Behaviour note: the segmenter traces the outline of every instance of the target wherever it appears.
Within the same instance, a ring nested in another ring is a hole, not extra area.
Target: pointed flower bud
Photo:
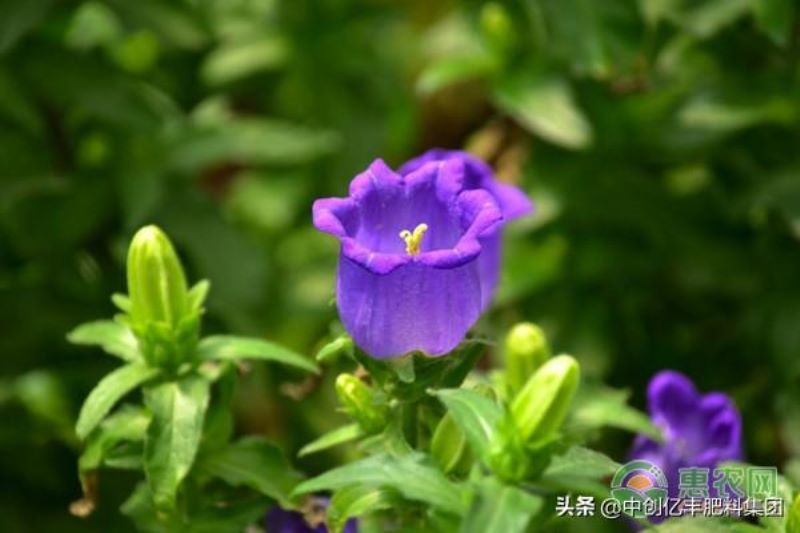
[[[376,433],[385,427],[387,420],[387,412],[386,405],[380,396],[374,389],[352,374],[344,373],[338,376],[335,384],[336,392],[345,411],[356,420],[361,427],[368,433]]]
[[[199,336],[199,318],[208,284],[203,281],[190,291],[181,263],[169,239],[158,227],[152,225],[141,228],[135,235],[129,249],[127,264],[128,290],[129,294],[125,306],[128,322],[138,339],[141,350],[149,363],[155,366],[175,368],[187,359]]]
[[[511,404],[511,415],[523,441],[532,444],[546,440],[554,435],[559,429],[565,418],[578,384],[580,371],[578,362],[570,355],[560,355],[549,360],[533,374]]]
[[[158,322],[176,324],[184,315],[188,306],[188,287],[180,261],[169,239],[158,227],[152,225],[141,228],[135,235],[129,249],[127,265],[128,287],[131,304],[131,318],[135,323]]]
[[[528,322],[523,322],[515,325],[509,332],[505,340],[505,364],[506,368],[505,375],[511,397],[521,390],[529,378],[550,356],[550,349],[546,338],[542,330],[535,324]]]

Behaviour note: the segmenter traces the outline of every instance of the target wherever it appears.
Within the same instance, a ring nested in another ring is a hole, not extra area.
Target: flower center
[[[413,231],[404,230],[399,233],[400,238],[404,240],[406,245],[406,252],[410,255],[415,256],[420,253],[420,248],[423,236],[428,229],[427,224],[421,223],[416,226]]]

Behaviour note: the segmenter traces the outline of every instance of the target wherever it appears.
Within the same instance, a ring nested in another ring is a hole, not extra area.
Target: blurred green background
[[[577,355],[591,378],[630,390],[640,408],[648,378],[661,367],[683,370],[705,390],[721,389],[734,395],[744,415],[748,459],[797,476],[800,440],[800,12],[794,0],[525,0],[515,1],[263,0],[100,1],[0,0],[0,531],[127,531],[133,527],[117,510],[136,478],[118,474],[101,476],[100,509],[86,521],[68,516],[69,503],[81,496],[75,465],[79,445],[71,429],[81,400],[113,363],[98,351],[68,346],[64,333],[81,322],[113,314],[109,294],[124,290],[124,253],[134,229],[155,221],[175,240],[193,279],[212,279],[205,330],[263,335],[311,355],[336,329],[332,303],[337,245],[310,227],[310,203],[319,196],[345,195],[348,180],[378,156],[394,166],[430,147],[466,147],[492,162],[501,178],[523,186],[537,204],[537,215],[513,224],[508,233],[502,287],[496,305],[478,327],[495,337],[520,318],[540,322],[551,335],[556,349]],[[339,422],[329,383],[300,383],[297,377],[257,365],[243,377],[236,404],[241,433],[266,433],[291,451]],[[613,434],[604,438],[602,450],[622,460],[631,436]],[[335,454],[297,463],[309,474],[331,465]]]

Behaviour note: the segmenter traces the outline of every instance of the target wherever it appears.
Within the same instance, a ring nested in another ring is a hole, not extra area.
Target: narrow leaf
[[[356,439],[364,435],[359,425],[354,423],[340,427],[323,435],[305,446],[299,452],[297,457],[301,457],[322,451],[327,449]]]
[[[162,383],[145,390],[145,403],[152,413],[152,418],[145,441],[145,472],[157,507],[161,509],[170,509],[174,507],[178,488],[190,469],[198,449],[202,432],[204,416],[208,406],[210,385],[205,379],[196,375],[190,375],[176,381]]]
[[[81,409],[76,426],[76,433],[80,439],[85,439],[88,435],[120,399],[133,389],[158,375],[159,370],[137,363],[133,363],[117,369],[105,376],[91,392],[84,403]]]
[[[98,345],[109,354],[117,356],[126,361],[131,362],[141,359],[137,341],[130,328],[111,320],[100,320],[81,324],[70,332],[67,337],[68,341],[74,344],[87,345]]]
[[[319,369],[313,361],[285,347],[265,340],[260,339],[227,335],[219,335],[203,338],[198,345],[198,354],[201,359],[234,360],[248,359],[272,361],[281,363],[310,372],[318,373]]]
[[[317,477],[302,483],[295,489],[294,494],[304,494],[327,490],[335,490],[354,485],[367,485],[394,489],[407,499],[422,502],[447,512],[460,515],[466,511],[465,491],[462,485],[449,480],[420,453],[411,453],[403,456],[397,457],[381,454],[368,457],[362,460],[333,469]]]
[[[645,414],[635,409],[627,404],[629,392],[605,387],[588,388],[577,396],[570,424],[580,427],[596,428],[608,426],[644,434],[656,441],[662,441],[661,432]]]

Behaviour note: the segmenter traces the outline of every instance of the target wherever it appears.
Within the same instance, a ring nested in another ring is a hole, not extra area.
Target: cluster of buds
[[[127,263],[128,297],[117,295],[114,300],[124,313],[117,318],[130,327],[137,338],[140,350],[149,365],[170,370],[177,370],[183,363],[190,362],[199,338],[201,316],[203,312],[203,303],[209,287],[208,282],[202,281],[189,290],[182,265],[175,250],[167,236],[158,227],[150,225],[142,228],[135,234],[129,249]]]
[[[509,407],[500,425],[497,441],[493,443],[488,459],[492,468],[499,476],[511,480],[520,480],[542,471],[548,464],[553,444],[558,440],[559,434],[578,386],[580,375],[579,361],[569,355],[550,356],[550,350],[543,332],[535,324],[523,323],[513,327],[506,340],[506,385],[509,392]]]

